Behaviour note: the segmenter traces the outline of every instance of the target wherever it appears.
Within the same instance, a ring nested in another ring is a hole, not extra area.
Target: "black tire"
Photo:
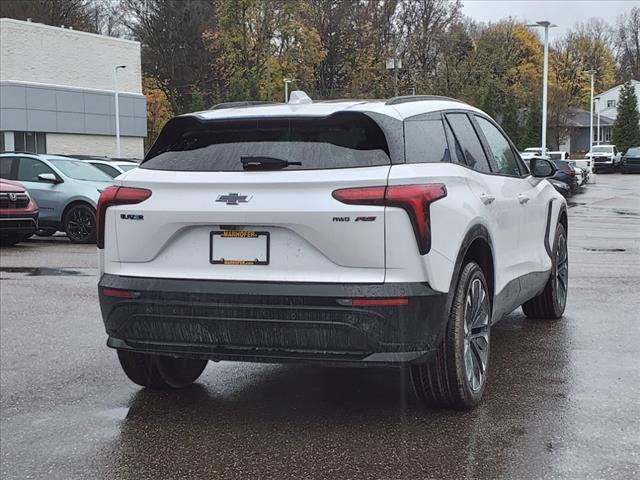
[[[117,351],[119,361],[125,373],[129,379],[138,385],[155,389],[178,389],[187,387],[196,381],[204,370],[207,364],[207,360],[199,360],[147,354],[122,350]]]
[[[23,236],[15,235],[8,235],[0,237],[0,246],[14,246],[18,243],[23,240]]]
[[[568,267],[567,234],[565,228],[562,224],[557,224],[554,246],[552,253],[552,270],[551,275],[543,291],[537,296],[528,301],[521,306],[526,316],[530,318],[547,319],[560,319],[565,311],[568,289]]]
[[[34,233],[38,236],[43,237],[48,237],[53,235],[58,231],[54,229],[39,229]]]
[[[478,405],[485,390],[489,364],[489,353],[491,301],[484,273],[477,263],[469,262],[463,267],[458,280],[444,337],[435,357],[428,363],[411,367],[411,380],[416,394],[427,406],[461,409],[469,409]],[[478,291],[478,302],[469,302]],[[466,328],[469,324],[477,326],[470,329]]]
[[[96,242],[96,216],[95,211],[89,204],[78,204],[70,208],[64,216],[63,222],[64,230],[67,236],[72,243],[81,244],[88,244]]]

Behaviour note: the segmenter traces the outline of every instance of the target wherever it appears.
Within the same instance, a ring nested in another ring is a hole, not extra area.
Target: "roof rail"
[[[248,107],[252,106],[270,104],[275,104],[279,102],[263,101],[239,101],[237,102],[225,102],[213,105],[209,110],[213,110],[233,108],[237,108]]]
[[[391,98],[386,101],[384,105],[395,105],[414,102],[423,101],[443,100],[456,102],[461,103],[466,103],[460,100],[444,96],[432,95],[411,95],[409,96],[400,96]]]
[[[5,153],[18,154],[24,154],[35,155],[39,155],[38,153],[25,151],[14,151],[2,150],[0,153],[5,154]]]

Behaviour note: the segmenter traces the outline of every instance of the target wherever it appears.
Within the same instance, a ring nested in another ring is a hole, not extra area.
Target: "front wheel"
[[[480,401],[486,386],[489,362],[489,353],[491,302],[486,280],[483,271],[477,263],[469,262],[463,268],[458,281],[445,334],[436,356],[428,364],[411,366],[411,379],[417,396],[429,406],[463,409],[469,409],[476,406]]]
[[[119,361],[125,373],[130,380],[141,386],[156,389],[180,389],[188,386],[197,380],[206,367],[207,360],[199,360],[147,354],[122,350],[117,351]]]
[[[552,268],[551,275],[543,291],[537,296],[522,305],[522,309],[526,316],[530,318],[551,319],[557,319],[563,316],[566,304],[568,289],[568,258],[567,235],[564,225],[558,224],[556,229],[556,233],[552,255]]]
[[[72,207],[65,215],[63,221],[64,229],[67,236],[72,243],[83,244],[95,243],[96,239],[96,218],[95,211],[90,205],[80,204]]]
[[[14,246],[18,243],[23,240],[23,237],[18,235],[8,235],[0,237],[0,246]]]

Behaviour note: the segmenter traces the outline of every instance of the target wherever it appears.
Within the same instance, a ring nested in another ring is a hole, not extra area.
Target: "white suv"
[[[565,308],[568,278],[566,202],[544,178],[556,171],[547,159],[532,159],[532,175],[503,131],[482,111],[449,98],[412,96],[382,101],[335,101],[314,103],[298,91],[289,104],[229,106],[177,117],[169,121],[139,168],[121,175],[103,193],[98,207],[99,295],[109,346],[116,349],[125,374],[137,384],[155,388],[181,388],[197,380],[208,361],[321,362],[332,365],[409,366],[417,395],[429,404],[468,409],[479,402],[487,381],[491,324],[521,305],[530,318],[560,318]]]
[[[591,151],[585,155],[585,159],[592,160],[594,173],[605,171],[613,171],[618,169],[621,158],[621,154],[615,145],[594,145]]]

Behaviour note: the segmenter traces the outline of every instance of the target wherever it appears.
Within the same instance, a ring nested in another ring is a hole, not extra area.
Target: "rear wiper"
[[[292,165],[302,165],[302,162],[290,162],[290,161],[274,157],[262,156],[241,156],[241,161],[244,169],[262,169],[266,170],[275,169],[282,169]]]

